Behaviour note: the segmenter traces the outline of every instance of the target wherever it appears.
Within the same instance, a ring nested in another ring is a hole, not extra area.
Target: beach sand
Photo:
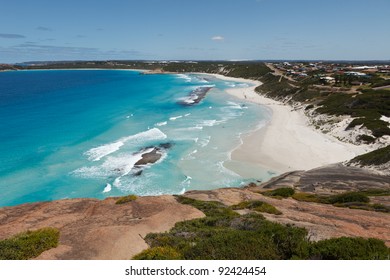
[[[221,79],[253,84],[255,85],[247,88],[236,88],[228,89],[227,92],[235,97],[249,101],[268,107],[272,112],[272,117],[269,123],[264,127],[242,136],[242,144],[232,151],[231,158],[232,161],[226,163],[226,167],[239,174],[245,177],[247,166],[253,166],[262,169],[270,170],[276,173],[282,173],[295,170],[307,170],[330,164],[349,160],[367,151],[364,147],[342,142],[331,136],[322,133],[308,125],[308,119],[301,110],[295,110],[290,106],[274,100],[267,98],[256,93],[255,88],[262,83],[258,81],[226,77],[221,75],[213,75]]]

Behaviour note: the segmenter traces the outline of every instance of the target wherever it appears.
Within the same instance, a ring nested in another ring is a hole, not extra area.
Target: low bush
[[[390,194],[390,189],[366,189],[368,190],[363,190],[359,191],[359,192],[364,194],[368,196],[389,196]]]
[[[116,204],[122,204],[127,203],[133,201],[137,199],[137,196],[135,195],[127,195],[129,196],[124,196],[119,198],[116,202]]]
[[[305,193],[301,192],[302,193],[294,193],[296,194],[292,195],[292,198],[298,201],[310,202],[323,203],[321,199],[320,199],[318,195],[309,193]]]
[[[390,212],[390,207],[380,204],[370,204],[369,201],[370,201],[369,196],[386,196],[390,195],[390,190],[386,189],[374,189],[370,190],[364,190],[356,192],[348,192],[340,194],[334,195],[319,195],[308,193],[295,193],[292,198],[299,201],[321,203],[327,204],[331,204],[338,207],[345,207],[353,209],[358,209],[370,211],[374,211],[388,213]]]
[[[133,257],[133,259],[138,260],[178,260],[182,259],[182,255],[173,248],[168,246],[164,246],[166,247],[156,247],[145,250],[142,252]]]
[[[183,196],[177,196],[176,198],[179,203],[191,205],[196,208],[203,212],[206,216],[227,216],[231,217],[238,216],[238,214],[233,211],[228,207],[221,203],[216,201],[205,201],[197,200]]]
[[[2,240],[0,242],[0,260],[25,260],[37,257],[43,252],[49,249],[54,248],[58,246],[59,238],[59,231],[54,228],[44,228],[38,230],[32,231],[28,231],[14,236],[8,239]]]
[[[376,239],[370,238],[368,239],[360,238],[342,237],[340,238],[333,238],[325,240],[320,241],[313,243],[310,249],[310,258],[313,259],[336,260],[364,260],[387,259],[390,257],[390,249],[385,245],[383,241]]]
[[[381,165],[390,162],[390,145],[388,146],[380,149],[358,156],[351,160],[352,163],[357,163],[364,166],[377,165]]]
[[[278,198],[286,198],[291,197],[295,193],[294,189],[287,187],[283,187],[285,188],[280,188],[268,191],[262,193],[263,195]]]
[[[340,194],[331,196],[328,199],[329,203],[333,204],[340,203],[338,204],[351,203],[356,202],[367,203],[370,201],[368,196],[362,193],[358,192],[348,192]]]
[[[249,201],[245,201],[230,207],[234,210],[244,209],[248,209],[253,210],[259,212],[263,212],[271,214],[280,215],[283,213],[279,211],[279,210],[272,205],[268,204],[268,203],[256,200],[253,200]]]
[[[359,135],[357,138],[358,141],[361,141],[368,144],[373,143],[376,141],[376,138],[372,137],[373,136],[366,135],[362,134],[364,135]]]

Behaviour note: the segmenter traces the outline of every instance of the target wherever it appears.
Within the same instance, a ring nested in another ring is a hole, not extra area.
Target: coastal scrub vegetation
[[[356,157],[349,162],[353,163],[357,163],[360,165],[364,166],[377,165],[381,165],[390,162],[390,144],[389,146],[361,155]]]
[[[10,238],[4,240],[0,240],[0,260],[25,260],[37,257],[43,252],[49,249],[54,248],[58,246],[59,238],[59,230],[54,228],[44,228],[38,230],[21,233]]]
[[[389,258],[390,249],[383,245],[383,241],[376,239],[371,238],[367,239],[361,238],[342,237],[338,238],[333,238],[316,242],[311,246],[311,256],[313,259],[336,260],[356,260],[369,259],[371,260],[386,259],[386,254]]]
[[[369,89],[361,91],[363,92],[357,95],[345,94],[340,93],[331,95],[323,101],[319,103],[319,107],[316,111],[321,114],[342,115],[349,115],[355,118],[346,129],[350,129],[356,126],[363,126],[372,131],[374,137],[378,138],[384,135],[390,135],[390,128],[388,127],[388,123],[380,119],[382,115],[390,117],[390,98],[388,91],[384,90],[376,90]]]
[[[137,197],[136,195],[128,195],[126,196],[121,197],[114,203],[117,204],[122,204],[127,203],[129,202],[134,201],[138,198]]]
[[[260,193],[262,194],[266,196],[267,196],[279,199],[291,197],[293,194],[294,196],[295,191],[293,188],[287,187],[283,187],[285,188],[278,188],[273,190],[262,192]]]
[[[216,217],[220,216],[225,217],[233,217],[240,216],[230,208],[226,206],[220,202],[214,201],[205,201],[197,200],[183,196],[176,196],[176,200],[180,203],[190,205],[198,209],[204,213],[207,217]]]
[[[229,62],[225,61],[221,62],[215,61],[200,61],[195,63],[180,62],[174,63],[170,63],[162,66],[162,70],[170,72],[195,72],[206,73],[223,74],[227,76],[239,78],[254,79],[258,79],[271,71],[264,63],[260,62]]]
[[[258,212],[262,212],[271,214],[280,215],[283,213],[280,211],[272,205],[268,204],[268,203],[256,200],[251,200],[249,201],[244,201],[238,204],[232,206],[230,207],[234,210],[248,209],[253,210]]]
[[[375,211],[379,212],[390,213],[390,207],[380,204],[371,204],[369,196],[386,196],[390,195],[390,190],[372,189],[374,190],[366,190],[354,192],[347,192],[339,194],[333,195],[321,195],[301,192],[293,194],[292,198],[299,201],[320,203],[327,204],[331,204],[338,207],[345,207],[353,209],[358,209],[370,211]]]
[[[260,213],[251,213],[243,215],[239,215],[223,204],[215,201],[206,202],[178,196],[177,201],[194,206],[205,213],[206,217],[177,223],[168,233],[152,233],[145,236],[145,241],[149,244],[150,248],[135,256],[134,259],[145,260],[168,259],[182,259],[195,260],[200,259],[204,260],[209,259],[303,259],[388,259],[390,252],[382,240],[375,239],[351,238],[338,238],[315,242],[311,242],[308,237],[307,229],[267,221]],[[354,245],[344,252],[344,246]]]
[[[256,90],[259,93],[267,95],[267,96],[275,99],[280,100],[292,95],[293,94],[297,91],[297,89],[292,82],[287,79],[283,77],[281,78],[271,73],[268,73],[261,78],[261,81],[264,83],[256,88]]]

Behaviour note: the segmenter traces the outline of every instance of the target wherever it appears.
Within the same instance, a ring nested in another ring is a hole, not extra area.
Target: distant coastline
[[[307,170],[329,164],[351,160],[352,158],[370,151],[372,148],[367,145],[355,145],[340,141],[334,137],[321,133],[313,128],[303,110],[297,110],[289,105],[264,96],[256,92],[255,89],[264,83],[257,80],[231,77],[220,74],[197,72],[185,72],[184,73],[191,74],[209,75],[222,80],[245,83],[253,85],[246,88],[234,89],[227,89],[225,92],[237,98],[248,101],[267,107],[272,111],[272,117],[271,122],[266,125],[266,127],[258,129],[255,127],[253,131],[241,137],[242,143],[231,152],[231,156],[232,162],[225,163],[225,166],[236,173],[245,177],[245,163],[252,166],[262,168],[269,168],[279,174],[285,172],[296,170]],[[55,68],[21,69],[29,71],[44,70],[42,71],[57,70],[108,70],[135,71],[146,75],[163,74],[184,74],[182,72],[174,71],[167,71],[160,68],[155,69],[125,68],[93,68],[71,68],[59,69]],[[14,71],[14,69],[4,71]],[[240,163],[244,163],[241,167]]]

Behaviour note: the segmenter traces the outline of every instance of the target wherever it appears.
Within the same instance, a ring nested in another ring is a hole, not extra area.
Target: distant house
[[[329,83],[335,83],[335,78],[327,76],[323,77],[320,77],[320,79],[322,82]]]
[[[377,66],[355,66],[357,67],[352,67],[353,70],[365,70],[372,69],[376,69],[379,67]]]
[[[365,73],[350,71],[349,72],[345,72],[345,76],[346,75],[361,77],[367,77],[369,76]]]

